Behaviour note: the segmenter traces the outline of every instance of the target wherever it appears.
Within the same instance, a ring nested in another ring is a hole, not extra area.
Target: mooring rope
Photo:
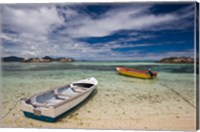
[[[161,85],[168,89],[172,92],[179,96],[181,98],[187,103],[194,108],[196,108],[194,104],[193,106],[192,102],[191,104],[190,101],[189,101],[179,93],[165,84],[160,83]]]
[[[21,100],[21,99],[15,102],[15,103],[3,117],[2,115],[2,119],[3,119],[8,116],[11,112]]]

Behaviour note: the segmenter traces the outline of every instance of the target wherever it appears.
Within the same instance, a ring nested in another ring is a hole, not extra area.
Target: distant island
[[[62,63],[67,62],[73,62],[76,61],[72,58],[68,58],[64,57],[54,58],[47,56],[40,58],[27,58],[29,59],[20,57],[12,56],[8,56],[10,57],[3,57],[2,60],[4,62],[15,62],[30,63],[41,63],[56,62],[64,62]]]
[[[7,57],[3,57],[2,60],[4,62],[21,62],[25,59],[23,58],[14,56],[11,56]]]
[[[36,57],[38,58],[25,58],[14,56],[10,56],[8,57],[3,57],[2,60],[4,62],[15,62],[30,63],[42,63],[57,62],[73,62],[76,61],[72,58],[61,57],[55,58],[47,56],[40,58]],[[188,57],[166,57],[168,58],[164,58],[158,61],[155,62],[162,63],[194,63],[194,58]],[[197,62],[198,64],[198,60],[197,58]]]
[[[169,58],[164,58],[157,62],[164,63],[194,63],[194,58],[188,57],[167,57]]]

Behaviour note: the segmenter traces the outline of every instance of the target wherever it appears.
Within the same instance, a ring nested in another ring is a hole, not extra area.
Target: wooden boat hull
[[[35,119],[41,120],[49,122],[53,122],[57,120],[60,117],[71,109],[73,108],[86,99],[92,92],[97,84],[97,83],[96,79],[92,78],[92,82],[93,80],[95,84],[85,92],[84,93],[79,95],[73,97],[75,98],[64,99],[66,98],[63,99],[63,102],[59,103],[58,104],[54,106],[50,106],[46,107],[40,106],[37,107],[32,104],[30,104],[30,98],[25,99],[21,101],[21,108],[25,116]],[[62,95],[63,98],[65,95]],[[52,90],[55,91],[56,89]],[[34,97],[38,95],[33,96]],[[52,91],[47,91],[50,92]]]
[[[38,114],[34,113],[34,108],[27,108],[27,106],[24,107],[26,108],[22,108],[23,110],[23,112],[26,117],[30,117],[31,118],[40,120],[50,122],[54,122],[59,118],[63,116],[65,114],[71,109],[76,106],[87,98],[92,91],[83,96],[79,99],[73,101],[69,103],[67,103],[64,105],[57,107],[56,109],[52,108],[44,109],[40,110],[41,112],[41,114]]]
[[[152,79],[157,77],[157,72],[153,72],[153,76],[152,77],[149,73],[148,75],[148,71],[137,70],[135,69],[130,68],[116,67],[116,69],[118,72],[119,73],[123,75],[124,75],[137,78],[148,79]]]

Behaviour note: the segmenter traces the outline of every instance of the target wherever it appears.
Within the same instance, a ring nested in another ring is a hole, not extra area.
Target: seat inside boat
[[[40,106],[53,106],[57,104],[62,102],[63,100],[62,98],[58,98],[54,93],[55,92],[51,91],[37,96],[34,96],[32,99],[31,97],[31,102],[33,105]]]
[[[70,86],[66,86],[66,87],[59,88],[54,91],[54,93],[60,97],[60,95],[67,97],[73,97],[79,94],[75,92],[74,92]]]

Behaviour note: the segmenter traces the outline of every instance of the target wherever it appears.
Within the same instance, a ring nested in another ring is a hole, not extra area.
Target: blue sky
[[[194,3],[123,3],[91,4],[69,4],[32,4],[4,5],[2,8],[2,36],[3,56],[9,56],[13,55],[27,58],[32,57],[54,56],[55,57],[71,57],[80,60],[158,60],[164,57],[179,56],[188,56],[193,57],[194,53]]]

